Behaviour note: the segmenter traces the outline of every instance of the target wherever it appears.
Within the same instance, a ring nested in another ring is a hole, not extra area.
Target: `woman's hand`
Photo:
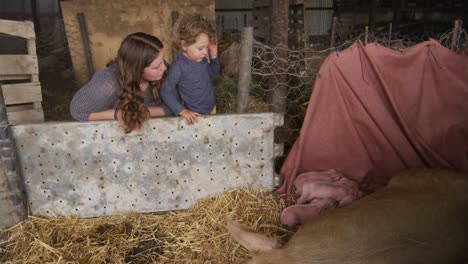
[[[202,115],[196,112],[193,112],[187,109],[185,109],[181,111],[179,115],[182,116],[187,119],[187,121],[191,124],[197,122],[197,117],[201,116]]]

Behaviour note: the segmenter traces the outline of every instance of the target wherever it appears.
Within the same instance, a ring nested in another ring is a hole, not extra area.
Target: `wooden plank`
[[[39,82],[35,82],[33,83],[29,83],[7,84],[3,84],[2,87],[4,97],[6,105],[17,104],[36,102],[41,102],[42,100],[41,87]]]
[[[8,111],[8,106],[7,109],[7,113],[8,119],[11,124],[30,123],[44,122],[44,116],[42,108],[35,109],[31,109],[19,111]]]
[[[0,75],[14,75],[35,74],[39,74],[37,56],[33,55],[0,55]]]
[[[7,111],[10,112],[14,112],[26,110],[30,110],[35,108],[33,103],[27,103],[25,104],[21,104],[9,106],[7,106]]]
[[[3,80],[24,80],[26,82],[32,81],[31,79],[31,75],[29,74],[25,74],[21,75],[0,75],[0,81]]]
[[[34,39],[35,37],[34,26],[32,22],[30,21],[23,21],[25,22],[18,21],[6,20],[0,19],[0,33],[3,33],[28,39]]]
[[[28,49],[28,55],[36,55],[36,47],[35,38],[31,38],[33,39],[28,39],[27,43]]]
[[[39,82],[39,75],[38,74],[35,74],[31,75],[31,82]]]

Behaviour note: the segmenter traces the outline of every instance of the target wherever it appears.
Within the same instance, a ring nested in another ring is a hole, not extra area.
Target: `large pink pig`
[[[333,169],[331,169],[327,171],[316,171],[306,172],[298,175],[294,182],[295,192],[297,195],[301,195],[302,191],[302,185],[309,181],[319,181],[326,182],[335,183],[347,186],[351,188],[359,189],[358,183]]]
[[[338,202],[340,207],[345,206],[350,204],[354,201],[362,197],[363,193],[357,187],[348,186],[334,182],[316,181],[307,181],[302,185],[301,189],[302,191],[300,196],[297,200],[297,204],[303,204],[318,198],[323,199],[332,199]]]
[[[314,219],[318,217],[322,214],[338,206],[347,206],[364,195],[359,188],[358,184],[344,175],[332,169],[327,171],[313,171],[301,174],[296,179],[294,183],[297,195],[300,195],[297,201],[298,204],[289,207],[283,210],[280,220],[282,224],[289,227],[293,227]]]
[[[280,220],[282,224],[291,228],[304,223],[310,220],[318,217],[324,213],[335,208],[337,204],[336,200],[330,199],[315,199],[307,204],[298,204],[290,206],[283,210],[280,217]]]
[[[388,186],[369,195],[355,202],[348,207],[338,208],[302,225],[286,245],[282,247],[274,240],[258,233],[246,226],[230,220],[227,225],[231,235],[253,254],[252,263],[288,264],[305,264],[309,263],[332,264],[340,263],[355,264],[393,264],[468,263],[468,176],[461,173],[438,170],[417,170],[402,173],[392,179]]]

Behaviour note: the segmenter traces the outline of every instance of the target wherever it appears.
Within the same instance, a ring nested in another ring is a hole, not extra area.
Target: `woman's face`
[[[143,80],[151,82],[161,80],[162,77],[167,68],[164,62],[164,49],[161,49],[158,56],[151,64],[144,68],[143,74],[142,76]]]

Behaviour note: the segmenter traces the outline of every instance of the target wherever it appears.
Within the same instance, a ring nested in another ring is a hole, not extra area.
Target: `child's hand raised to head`
[[[193,112],[187,109],[185,109],[181,111],[179,115],[182,116],[187,119],[187,121],[191,124],[197,122],[197,117],[201,116],[202,115],[196,112]]]
[[[211,41],[211,42],[208,48],[209,48],[209,53],[210,59],[214,59],[217,58],[218,51],[217,42],[215,41]]]

